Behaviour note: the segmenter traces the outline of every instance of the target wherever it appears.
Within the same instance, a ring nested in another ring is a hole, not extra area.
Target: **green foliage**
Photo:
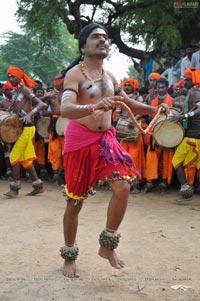
[[[155,49],[168,50],[173,50],[187,43],[194,43],[199,41],[200,21],[199,15],[200,11],[200,5],[195,8],[175,8],[173,4],[177,1],[171,0],[107,0],[56,0],[18,0],[18,9],[17,14],[18,18],[24,25],[25,29],[37,32],[45,45],[49,45],[49,41],[56,41],[62,38],[63,33],[60,32],[60,23],[64,24],[70,33],[77,37],[81,28],[86,24],[92,22],[97,22],[103,24],[108,30],[111,39],[118,47],[121,52],[131,57],[140,59],[143,58],[143,51],[138,50],[136,45],[142,42],[145,44],[145,48],[150,51]],[[198,4],[199,1],[194,1]]]
[[[128,67],[128,73],[127,71],[128,77],[132,78],[137,79],[138,72],[137,71],[134,67],[133,65],[132,65]]]
[[[31,30],[26,30],[25,34],[19,34],[11,32],[7,32],[4,36],[6,40],[5,44],[0,46],[0,63],[1,65],[0,76],[1,80],[6,79],[6,71],[9,65],[14,65],[20,68],[30,76],[34,79],[38,79],[47,84],[52,86],[52,80],[55,75],[59,73],[62,69],[66,67],[76,55],[77,43],[75,39],[66,30],[64,25],[60,25],[59,30],[57,30],[58,35],[51,39],[42,39],[40,34],[38,32]]]

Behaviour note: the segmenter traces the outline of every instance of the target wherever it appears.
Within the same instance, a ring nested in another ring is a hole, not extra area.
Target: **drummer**
[[[21,188],[20,177],[20,165],[29,173],[32,183],[33,190],[26,195],[35,195],[43,192],[43,182],[39,179],[33,164],[33,162],[36,157],[32,140],[34,136],[35,132],[35,128],[33,124],[32,119],[33,115],[47,105],[44,103],[32,93],[31,89],[37,84],[25,74],[20,68],[13,66],[9,66],[7,70],[7,75],[10,82],[15,88],[12,100],[11,106],[9,107],[9,111],[15,113],[21,120],[23,125],[23,129],[22,133],[16,141],[13,146],[9,156],[11,165],[12,167],[13,179],[10,183],[10,190],[4,195],[10,198],[13,198],[17,196],[20,188]],[[32,105],[34,107],[32,110]]]
[[[12,99],[12,96],[14,88],[10,82],[8,81],[2,86],[2,90],[5,96],[5,98],[4,99],[0,101],[0,109],[2,110],[6,110],[10,107]]]
[[[0,103],[0,109],[3,110],[7,111],[11,105],[14,88],[10,82],[8,81],[2,86],[2,90],[5,96],[5,97]],[[8,143],[2,142],[2,147],[1,145],[4,155],[4,165],[6,170],[5,171],[6,177],[9,179],[11,179],[12,173],[12,168],[10,164],[9,156],[12,145]]]
[[[152,135],[147,149],[146,156],[146,165],[145,172],[146,182],[144,192],[151,192],[154,187],[154,183],[158,180],[158,187],[161,192],[165,192],[167,189],[169,184],[171,183],[173,167],[172,166],[172,158],[175,150],[164,148],[155,144],[153,136]],[[157,94],[158,94],[151,102],[151,106],[157,107],[163,103],[171,107],[173,106],[171,96],[167,93],[168,89],[168,82],[165,78],[160,78],[157,82],[156,86]]]
[[[59,184],[63,184],[64,179],[63,166],[63,154],[62,156],[64,145],[64,135],[61,136],[57,134],[56,129],[56,123],[60,114],[60,107],[61,99],[63,92],[63,83],[64,79],[62,74],[59,74],[55,76],[53,81],[54,85],[54,89],[47,93],[42,98],[42,100],[46,102],[48,106],[48,110],[46,110],[43,114],[43,116],[50,116],[49,136],[48,153],[48,159],[51,164],[53,171],[53,179],[59,186]]]
[[[188,92],[185,100],[182,114],[176,117],[174,115],[173,121],[182,121],[185,132],[185,136],[184,138],[177,148],[172,161],[174,167],[180,184],[180,195],[178,196],[176,201],[179,203],[192,200],[194,189],[198,194],[200,191],[200,70],[193,68],[187,68],[184,73],[184,85],[188,90]],[[195,181],[195,175],[196,177],[196,184]]]
[[[43,180],[47,178],[47,170],[46,168],[47,164],[46,160],[47,156],[47,149],[48,149],[46,141],[38,132],[37,125],[43,113],[43,110],[40,110],[42,111],[36,113],[34,116],[34,123],[36,127],[36,131],[35,136],[33,140],[35,151],[37,158],[38,159],[34,161],[34,165],[39,175]],[[32,88],[32,90],[35,96],[41,99],[44,95],[45,94],[45,90],[42,88],[42,84]]]
[[[120,143],[123,147],[131,156],[138,170],[138,174],[137,175],[134,173],[128,175],[135,179],[134,180],[131,185],[131,193],[136,193],[140,192],[140,184],[141,184],[144,177],[145,160],[144,149],[144,145],[142,133],[138,133],[137,141],[130,140],[126,141],[124,138]],[[132,78],[125,78],[123,82],[121,84],[122,89],[125,91],[129,98],[137,100],[138,96],[139,96],[138,91],[139,85],[137,80]],[[134,126],[129,116],[128,117],[128,113],[123,110],[121,112],[121,116],[129,121],[129,125],[133,128]],[[141,115],[137,115],[137,119],[141,119]]]

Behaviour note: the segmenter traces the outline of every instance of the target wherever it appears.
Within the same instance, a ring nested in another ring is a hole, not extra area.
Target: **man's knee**
[[[68,202],[67,200],[66,212],[67,212],[72,215],[78,215],[82,207],[83,203],[82,201],[78,201],[71,199]]]
[[[121,196],[125,197],[124,196],[129,194],[130,190],[130,183],[129,183],[126,181],[120,181],[119,186],[118,184],[115,188],[114,186],[113,192],[115,195],[119,197]]]

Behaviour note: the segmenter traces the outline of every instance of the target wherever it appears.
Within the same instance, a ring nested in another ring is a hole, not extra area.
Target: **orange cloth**
[[[163,103],[169,106],[170,107],[174,106],[173,105],[171,96],[167,93],[165,98],[162,103]],[[157,95],[151,102],[151,106],[158,107],[159,101],[159,99]],[[152,119],[155,115],[157,114],[152,114]]]
[[[64,80],[63,75],[61,74],[59,74],[55,76],[53,80],[53,83],[55,87],[60,86],[63,84]]]
[[[190,67],[192,68],[188,68],[184,71],[183,76],[187,78],[190,78],[192,81],[193,86],[200,87],[200,70]]]
[[[131,156],[140,174],[141,175],[137,176],[139,180],[142,180],[144,178],[145,166],[145,162],[144,145],[143,138],[142,134],[139,134],[137,142],[135,143],[125,141],[121,141],[120,143],[121,145]],[[132,177],[137,175],[132,172],[132,173],[128,175]]]
[[[174,152],[173,150],[169,149],[165,149],[161,147],[157,146],[155,146],[155,150],[151,150],[151,146],[149,145],[147,149],[146,155],[146,159],[145,176],[147,181],[149,182],[155,179],[159,179],[157,178],[161,175],[161,179],[166,179],[168,184],[170,184],[171,183],[173,167],[172,164],[172,159]],[[167,93],[165,99],[161,102],[166,104],[170,107],[172,107],[172,100],[171,96]],[[158,105],[158,96],[152,100],[151,105],[155,107],[159,106]]]
[[[7,75],[9,75],[9,74],[14,76],[24,81],[25,86],[28,86],[26,87],[31,88],[37,85],[37,83],[35,82],[26,75],[20,68],[13,66],[9,66],[7,70]]]
[[[151,151],[150,146],[148,146],[146,157],[145,177],[148,182],[150,182],[155,179],[159,179],[159,175],[162,179],[166,179],[168,184],[170,184],[171,183],[173,167],[172,166],[172,159],[174,152],[175,151],[162,148],[158,146],[155,147],[155,150]]]
[[[196,161],[192,163],[184,169],[186,177],[187,183],[191,185],[193,185],[195,181],[195,176],[197,171],[196,166]]]
[[[149,74],[148,79],[149,80],[153,78],[157,80],[158,80],[162,77],[161,76],[159,73],[153,72]]]
[[[166,104],[170,107],[174,106],[173,105],[171,96],[167,93],[165,98],[162,103]],[[159,99],[157,95],[151,102],[151,106],[158,107]]]
[[[51,132],[49,135],[48,158],[48,160],[49,160],[52,166],[53,171],[57,171],[58,169],[63,168],[63,158],[64,140],[64,136],[59,136],[54,139],[53,140],[53,135]]]
[[[36,140],[38,141],[33,140],[33,144],[35,149],[35,151],[37,158],[37,163],[41,166],[45,166],[46,162],[46,154],[45,147],[44,138],[40,137]]]
[[[13,91],[14,88],[10,82],[8,81],[2,86],[2,90],[4,94],[5,93],[7,89],[12,89]]]
[[[121,84],[122,89],[124,90],[124,87],[126,83],[129,83],[131,85],[133,92],[137,90],[139,87],[138,81],[136,79],[130,78],[125,78],[125,79]]]

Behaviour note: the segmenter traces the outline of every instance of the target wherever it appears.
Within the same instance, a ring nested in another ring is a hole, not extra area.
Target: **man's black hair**
[[[72,62],[68,67],[61,71],[62,75],[63,73],[63,78],[65,75],[69,70],[80,62],[82,58],[82,53],[81,49],[86,43],[86,41],[92,31],[97,28],[101,28],[102,29],[107,33],[107,30],[101,25],[97,23],[90,23],[82,28],[79,34],[78,42],[80,54],[77,58],[72,61]]]
[[[169,84],[168,80],[164,78],[160,78],[158,81],[157,79],[156,86],[159,84],[164,84],[167,88],[169,85]]]

